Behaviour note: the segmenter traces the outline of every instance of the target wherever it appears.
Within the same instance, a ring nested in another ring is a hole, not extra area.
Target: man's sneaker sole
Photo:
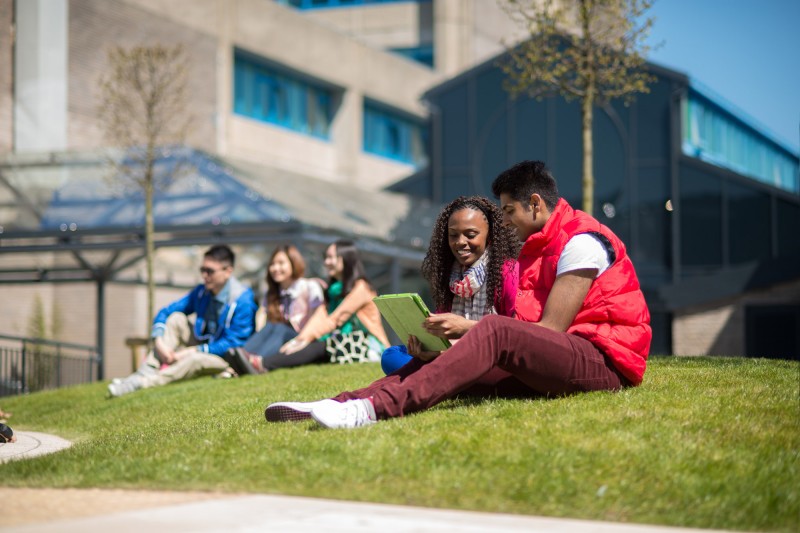
[[[279,402],[271,404],[265,409],[265,417],[268,422],[289,422],[311,420],[311,412],[314,407],[325,404],[329,402],[338,403],[330,399],[325,399],[320,401],[310,402]]]
[[[286,405],[269,405],[265,411],[265,417],[268,422],[286,422],[310,420],[311,416],[310,411],[299,410]]]

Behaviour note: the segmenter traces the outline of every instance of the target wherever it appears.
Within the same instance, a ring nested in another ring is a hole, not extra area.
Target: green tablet
[[[427,332],[422,325],[424,319],[431,314],[421,297],[415,293],[402,293],[377,296],[373,300],[387,322],[404,344],[410,335],[418,337],[425,351],[442,351],[451,346],[449,341],[433,335]]]

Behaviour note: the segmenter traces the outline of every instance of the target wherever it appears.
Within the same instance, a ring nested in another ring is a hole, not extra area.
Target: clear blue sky
[[[685,74],[701,83],[747,114],[754,123],[764,125],[770,134],[797,153],[800,149],[800,0],[657,0],[647,14],[656,18],[650,34],[649,44],[663,42],[660,48],[649,53],[648,60]]]

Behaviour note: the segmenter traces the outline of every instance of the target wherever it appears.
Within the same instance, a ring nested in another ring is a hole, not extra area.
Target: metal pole
[[[26,343],[24,340],[22,343],[21,358],[21,362],[22,370],[21,375],[22,393],[26,392],[28,388],[27,382],[26,367],[26,360],[27,356],[26,351]]]
[[[391,284],[391,289],[393,293],[400,293],[401,271],[401,267],[400,263],[398,259],[394,258],[391,262],[390,266]]]
[[[105,333],[104,328],[105,306],[105,279],[102,274],[98,273],[96,278],[97,282],[97,307],[96,311],[97,315],[96,323],[97,327],[96,336],[96,345],[98,366],[97,369],[97,380],[101,382],[104,378],[104,341]]]

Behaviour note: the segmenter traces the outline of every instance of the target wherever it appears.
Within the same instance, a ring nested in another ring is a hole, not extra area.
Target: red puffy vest
[[[545,303],[555,281],[558,260],[569,239],[581,233],[596,232],[606,237],[613,247],[616,257],[608,269],[593,282],[581,308],[567,331],[590,341],[609,358],[617,369],[634,385],[640,384],[644,373],[652,335],[649,312],[632,263],[627,255],[625,246],[608,228],[586,213],[573,209],[565,200],[561,199],[542,230],[530,236],[524,244],[519,257],[520,281],[516,304],[517,319],[533,322],[540,322]]]

